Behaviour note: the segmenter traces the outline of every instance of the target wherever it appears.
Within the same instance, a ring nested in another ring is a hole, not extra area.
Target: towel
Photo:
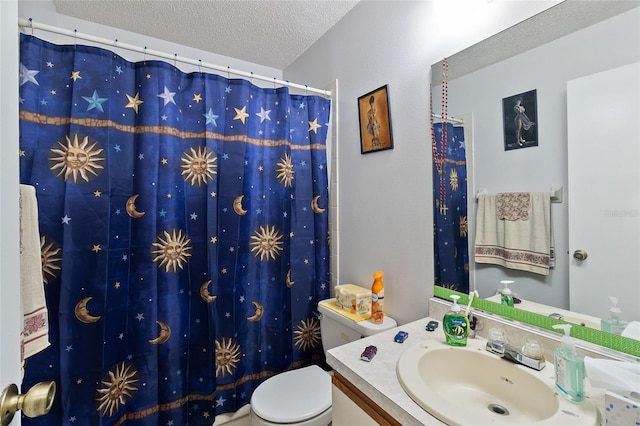
[[[35,188],[27,185],[20,185],[20,241],[21,307],[23,322],[23,328],[21,336],[21,356],[23,360],[39,352],[49,346],[48,325],[48,313],[46,305],[42,271],[40,241],[38,222],[38,212]]]
[[[499,219],[506,220],[517,220],[519,219],[524,221],[528,220],[531,206],[531,194],[522,192],[514,192],[512,193],[500,193],[496,195],[496,208]]]
[[[478,204],[475,249],[475,262],[499,265],[507,268],[521,270],[548,276],[550,267],[554,266],[554,247],[551,221],[550,196],[549,192],[535,192],[531,193],[514,193],[488,194],[482,193],[478,195]]]

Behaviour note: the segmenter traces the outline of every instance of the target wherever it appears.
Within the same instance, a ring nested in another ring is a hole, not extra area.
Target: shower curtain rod
[[[248,78],[271,82],[280,85],[304,90],[310,92],[316,93],[330,98],[333,93],[329,90],[319,89],[278,79],[255,74],[252,72],[248,72],[221,66],[178,56],[177,53],[173,55],[155,50],[140,47],[126,43],[122,43],[117,40],[111,40],[87,34],[80,33],[75,30],[72,31],[49,25],[33,21],[33,19],[18,18],[18,26],[22,28],[39,29],[45,31],[102,44],[108,46],[146,54],[153,56],[215,70],[220,72],[233,74]]]
[[[451,117],[447,117],[445,118],[440,115],[433,113],[431,115],[433,118],[443,120],[448,122],[452,122],[458,124],[464,124],[464,121],[461,119],[459,119]]]

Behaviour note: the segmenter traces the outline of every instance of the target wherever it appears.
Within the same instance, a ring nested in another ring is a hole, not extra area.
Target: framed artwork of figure
[[[360,130],[361,148],[361,154],[364,154],[389,149],[393,149],[393,143],[389,105],[388,86],[386,85],[359,97],[358,103]]]
[[[537,146],[538,146],[537,94],[535,89],[530,91],[507,97],[502,99],[503,115],[504,143],[504,151]]]

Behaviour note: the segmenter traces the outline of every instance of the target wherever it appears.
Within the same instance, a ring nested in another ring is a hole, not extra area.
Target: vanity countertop
[[[412,400],[404,391],[396,375],[396,365],[404,350],[425,340],[432,339],[439,339],[444,340],[444,334],[442,330],[442,322],[438,320],[438,328],[432,332],[425,331],[425,325],[433,318],[424,318],[375,335],[334,348],[327,352],[327,363],[337,372],[353,384],[376,403],[382,409],[388,413],[404,425],[441,425],[445,424],[432,416]],[[597,407],[602,410],[604,402],[603,394],[594,389],[590,389],[585,381],[586,390]],[[360,356],[364,349],[371,344],[377,347],[377,355],[369,362],[361,361]],[[396,343],[393,339],[396,334],[400,330],[408,332],[409,336],[404,343]],[[602,412],[600,418],[602,424]]]
[[[441,321],[435,331],[431,332],[425,331],[425,326],[431,318],[427,318],[412,322],[396,328],[331,349],[327,353],[327,362],[332,368],[343,376],[370,398],[380,407],[404,425],[440,425],[444,424],[432,416],[413,401],[404,391],[396,376],[396,364],[404,350],[413,344],[432,338],[444,339]],[[360,361],[360,355],[369,344],[377,347],[377,353],[370,362]],[[408,332],[409,336],[403,343],[397,343],[392,340],[399,330]]]

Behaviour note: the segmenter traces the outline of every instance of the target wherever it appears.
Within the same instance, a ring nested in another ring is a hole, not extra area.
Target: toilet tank
[[[320,328],[323,347],[325,351],[344,344],[388,330],[396,327],[397,324],[395,320],[385,315],[384,320],[382,324],[375,324],[368,320],[356,321],[342,314],[327,306],[335,306],[335,298],[319,302],[318,308],[320,313]]]

